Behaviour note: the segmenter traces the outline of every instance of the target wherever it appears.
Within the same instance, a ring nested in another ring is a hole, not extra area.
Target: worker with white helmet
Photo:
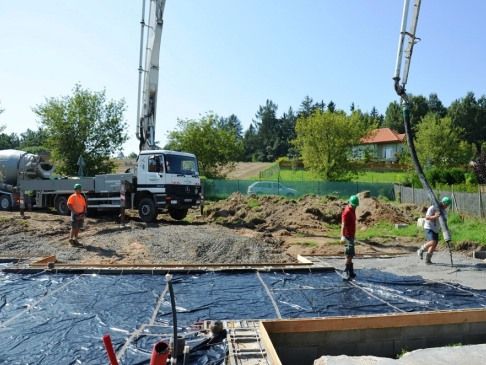
[[[441,211],[436,209],[435,205],[431,205],[427,210],[425,219],[423,227],[425,232],[425,237],[427,242],[418,249],[417,254],[422,261],[424,252],[427,252],[425,262],[427,264],[432,264],[431,258],[437,246],[439,239],[439,234],[440,226],[438,220],[439,216],[441,215]],[[452,200],[446,196],[441,199],[440,206],[441,210],[446,214],[445,210],[452,204]],[[444,217],[445,219],[448,217]]]

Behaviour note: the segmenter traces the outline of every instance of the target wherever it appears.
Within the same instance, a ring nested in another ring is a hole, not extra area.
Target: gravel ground
[[[38,212],[30,212],[27,219],[21,219],[17,213],[0,212],[0,257],[36,258],[55,255],[60,262],[94,263],[153,264],[169,263],[190,264],[233,263],[275,263],[295,261],[284,253],[279,242],[275,240],[240,236],[234,231],[216,224],[178,222],[167,219],[160,219],[157,223],[148,225],[133,219],[124,227],[114,222],[113,218],[87,218],[85,228],[80,234],[81,247],[71,246],[68,241],[69,227],[69,217],[63,217],[53,214]]]

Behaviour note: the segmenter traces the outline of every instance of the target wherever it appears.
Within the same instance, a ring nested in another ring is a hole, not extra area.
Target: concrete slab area
[[[435,365],[481,365],[485,364],[486,354],[486,344],[474,345],[421,349],[405,353],[400,359],[394,359],[370,356],[353,357],[349,356],[323,356],[315,361],[313,365],[406,365]]]
[[[434,253],[432,260],[434,264],[428,265],[415,254],[391,257],[366,258],[354,257],[354,267],[359,278],[359,269],[374,269],[391,273],[402,276],[420,276],[427,280],[460,284],[475,289],[482,290],[486,290],[486,261],[473,258],[462,253],[453,253],[453,260],[454,266],[451,268],[449,252],[443,248],[441,251]],[[304,256],[317,265],[326,265],[342,269],[344,268],[344,258],[332,258],[320,256]]]
[[[449,251],[444,249],[433,254],[433,265],[428,265],[415,254],[392,257],[357,257],[353,260],[358,276],[360,269],[374,269],[402,276],[420,276],[429,281],[433,281],[458,284],[480,290],[486,289],[486,260],[471,257],[471,253],[453,253],[453,267],[451,267]],[[486,363],[486,344],[422,349],[406,353],[399,359],[384,358],[369,356],[324,356],[317,360],[314,365],[366,365],[370,364],[379,365],[431,365],[435,364],[454,365],[460,364],[477,365]],[[342,268],[344,264],[344,258],[309,256],[304,257],[317,265],[327,265]]]

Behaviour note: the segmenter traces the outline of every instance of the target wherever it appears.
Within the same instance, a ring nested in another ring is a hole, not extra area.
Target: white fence
[[[477,193],[454,192],[453,187],[448,191],[434,191],[439,198],[439,199],[445,196],[449,196],[452,200],[452,205],[451,210],[462,214],[466,214],[479,217],[486,217],[486,211],[485,207],[486,201],[486,194],[479,189]],[[430,205],[431,201],[424,189],[419,189],[412,187],[407,187],[395,184],[394,187],[395,196],[397,200],[403,203],[410,203],[418,205]]]

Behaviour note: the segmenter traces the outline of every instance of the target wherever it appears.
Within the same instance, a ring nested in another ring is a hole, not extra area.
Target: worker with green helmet
[[[70,195],[67,201],[67,205],[71,213],[71,229],[69,242],[73,245],[79,245],[78,236],[80,230],[83,226],[85,217],[87,212],[87,206],[85,198],[82,194],[82,188],[81,184],[77,183],[74,186],[74,193]]]
[[[341,242],[345,244],[345,254],[346,258],[344,274],[347,281],[356,277],[354,270],[352,259],[355,255],[355,249],[354,244],[356,229],[356,215],[355,210],[359,203],[359,199],[356,195],[352,195],[348,200],[348,203],[344,209],[342,213],[341,236]]]
[[[418,249],[417,254],[422,261],[424,252],[426,252],[425,264],[432,264],[431,258],[438,244],[439,239],[439,235],[440,225],[438,221],[442,210],[445,216],[444,218],[447,219],[446,210],[452,203],[451,197],[444,196],[439,203],[441,209],[437,210],[435,206],[431,205],[427,210],[425,220],[423,227],[424,228],[425,236],[427,242]]]

